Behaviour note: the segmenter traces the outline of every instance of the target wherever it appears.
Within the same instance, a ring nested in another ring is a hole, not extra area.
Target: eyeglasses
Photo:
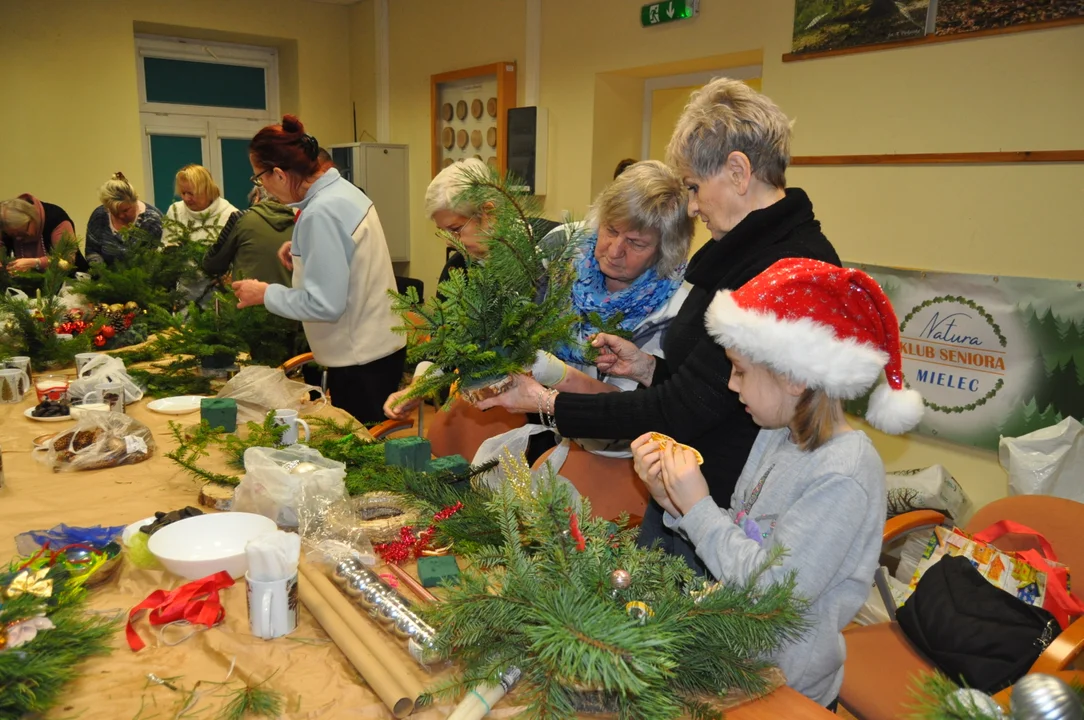
[[[465,221],[458,229],[446,228],[439,228],[441,232],[437,233],[438,237],[443,237],[442,233],[446,233],[454,238],[457,242],[461,240],[461,234],[468,225],[476,219],[476,218],[472,216]]]
[[[273,170],[273,168],[270,168],[250,177],[250,180],[253,185],[257,187],[263,187],[262,181],[260,179],[263,175]]]

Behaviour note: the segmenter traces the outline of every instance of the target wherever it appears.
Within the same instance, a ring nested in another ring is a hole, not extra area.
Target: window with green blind
[[[175,200],[175,177],[178,170],[188,164],[203,164],[202,141],[200,137],[151,134],[149,138],[153,184],[154,204],[164,214]]]
[[[143,62],[147,102],[229,108],[267,110],[266,70],[260,67],[153,57],[144,57]]]

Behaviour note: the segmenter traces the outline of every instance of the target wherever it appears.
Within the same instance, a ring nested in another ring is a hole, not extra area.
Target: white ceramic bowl
[[[249,513],[227,512],[201,515],[184,519],[166,526],[153,534],[148,541],[149,550],[167,570],[188,579],[198,579],[225,570],[234,578],[242,577],[248,569],[245,548],[249,540],[277,529],[275,522],[261,515]]]

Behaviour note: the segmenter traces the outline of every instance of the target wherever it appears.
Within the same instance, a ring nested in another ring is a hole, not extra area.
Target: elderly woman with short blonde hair
[[[666,358],[642,351],[631,342],[610,334],[600,334],[592,342],[601,351],[596,364],[600,371],[620,375],[641,385],[633,392],[589,394],[548,390],[527,377],[519,377],[513,389],[478,404],[483,408],[499,405],[525,413],[543,409],[563,436],[632,440],[653,430],[698,449],[704,458],[703,472],[717,505],[727,507],[758,430],[738,396],[727,388],[732,368],[724,350],[706,333],[705,316],[717,292],[739,288],[781,258],[811,258],[840,265],[837,254],[820,229],[807,194],[798,188],[786,188],[785,173],[790,157],[790,121],[774,101],[737,80],[718,78],[693,93],[669,142],[667,159],[688,189],[688,213],[703,220],[713,236],[690,260],[684,278],[692,288],[662,340]],[[659,540],[664,548],[682,556],[698,572],[707,573],[690,542],[664,525],[662,507],[652,501],[643,521],[639,542],[649,545]]]
[[[229,218],[237,209],[223,197],[210,172],[203,166],[191,164],[180,169],[175,176],[175,193],[182,198],[170,206],[166,214],[167,218],[191,229],[191,239],[200,242],[208,243],[216,240]],[[164,244],[169,245],[175,241],[179,233],[178,226],[166,223],[163,235]]]

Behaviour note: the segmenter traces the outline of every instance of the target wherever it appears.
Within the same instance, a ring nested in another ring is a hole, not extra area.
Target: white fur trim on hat
[[[920,393],[911,389],[894,390],[886,383],[880,383],[871,396],[865,418],[870,425],[888,434],[902,434],[914,428],[920,421],[924,412],[924,404]]]
[[[719,292],[706,313],[706,323],[709,333],[724,347],[738,351],[755,363],[765,364],[799,382],[804,382],[808,387],[824,389],[833,396],[848,400],[860,396],[876,382],[888,360],[888,355],[880,349],[859,343],[852,339],[839,340],[831,328],[804,317],[794,320],[786,320],[769,313],[758,313],[741,308],[734,301],[730,290]]]

